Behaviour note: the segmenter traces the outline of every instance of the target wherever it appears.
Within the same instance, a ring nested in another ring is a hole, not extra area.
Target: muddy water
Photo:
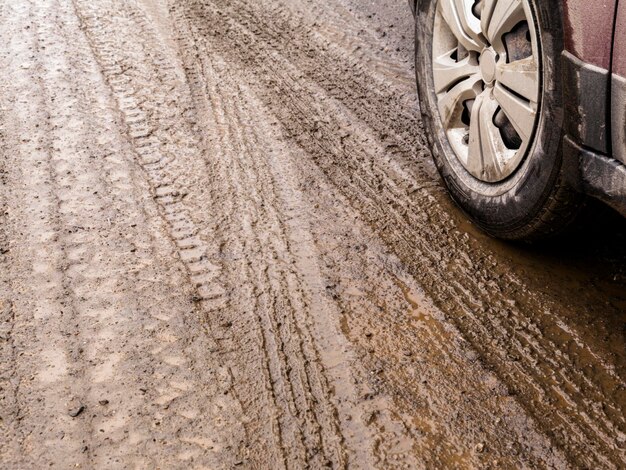
[[[404,0],[382,3],[351,0],[220,0],[148,1],[24,0],[1,5],[0,142],[0,269],[2,462],[12,469],[51,466],[178,468],[621,468],[626,461],[625,221],[594,206],[579,232],[554,244],[536,248],[494,242],[475,230],[450,203],[435,174],[420,126],[412,68],[412,23]]]

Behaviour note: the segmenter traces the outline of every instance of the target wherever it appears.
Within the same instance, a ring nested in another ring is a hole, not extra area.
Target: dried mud
[[[449,201],[431,164],[419,117],[412,68],[412,20],[404,0],[383,3],[352,0],[18,0],[0,3],[0,458],[3,468],[621,468],[626,464],[626,224],[603,210],[570,238],[541,248],[496,243],[475,230]]]

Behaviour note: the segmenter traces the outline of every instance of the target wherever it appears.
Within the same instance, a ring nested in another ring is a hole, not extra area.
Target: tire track
[[[19,443],[23,441],[23,435],[19,427],[19,422],[22,413],[18,399],[20,382],[16,365],[18,352],[16,341],[15,311],[13,305],[14,294],[11,288],[10,278],[8,277],[11,253],[11,246],[9,234],[7,228],[9,221],[8,201],[5,195],[9,184],[9,170],[4,159],[0,159],[0,393],[0,427],[2,435],[0,446],[0,454],[19,453],[20,449]],[[7,154],[6,136],[8,124],[5,120],[4,102],[0,101],[0,154]],[[0,5],[0,18],[4,18],[6,14],[6,9]]]
[[[12,216],[8,231],[12,246],[9,273],[15,307],[14,324],[19,361],[13,367],[22,385],[16,395],[23,414],[17,427],[22,436],[11,436],[11,443],[20,445],[20,452],[2,454],[6,468],[36,468],[50,465],[125,468],[130,466],[183,465],[187,462],[215,467],[229,461],[215,457],[224,426],[229,439],[237,435],[237,409],[221,389],[229,378],[217,367],[208,367],[201,353],[214,347],[203,335],[203,328],[197,321],[185,272],[162,261],[172,258],[170,246],[162,234],[158,214],[144,195],[148,190],[127,158],[131,152],[117,131],[119,124],[110,113],[112,104],[88,45],[79,30],[76,16],[66,2],[17,3],[11,13],[17,27],[32,34],[34,46],[26,49],[23,56],[10,56],[14,70],[23,70],[13,83],[2,82],[4,99],[20,106],[11,106],[7,120],[13,128],[5,142],[15,151],[9,155],[11,186],[19,190],[5,193]]]
[[[229,393],[232,387],[232,374],[228,368],[218,364],[199,366],[206,361],[205,351],[216,351],[220,349],[213,337],[208,345],[203,346],[195,338],[202,338],[204,328],[196,323],[204,313],[203,304],[217,306],[226,302],[220,279],[220,266],[208,258],[209,247],[198,235],[198,230],[184,202],[186,188],[178,182],[176,173],[166,169],[180,165],[178,151],[185,152],[185,145],[161,145],[155,124],[167,113],[166,104],[171,104],[175,98],[150,86],[151,71],[134,67],[144,57],[141,48],[133,51],[121,61],[117,61],[117,44],[104,34],[108,25],[102,23],[98,14],[104,11],[106,20],[128,21],[127,27],[134,27],[143,18],[135,11],[122,9],[123,17],[115,4],[89,5],[87,21],[83,10],[78,9],[88,34],[94,31],[101,33],[97,49],[91,44],[106,80],[111,87],[132,143],[129,155],[137,160],[143,170],[142,178],[148,178],[150,190],[177,256],[185,268],[187,281],[192,287],[184,300],[179,292],[171,300],[161,295],[154,299],[153,317],[157,325],[147,327],[155,331],[160,342],[153,346],[151,352],[160,363],[154,372],[157,376],[168,377],[168,381],[151,390],[141,388],[153,403],[164,410],[155,416],[159,438],[157,442],[169,442],[168,446],[172,448],[172,461],[180,465],[187,461],[221,468],[236,463],[246,452],[239,445],[233,449],[230,442],[245,443],[245,432],[240,425],[240,405],[236,394]],[[187,307],[192,313],[190,318],[176,318],[164,307],[173,301],[184,303],[193,302]],[[173,275],[166,269],[161,273],[150,267],[145,281],[154,286],[150,278]],[[145,263],[153,264],[151,260],[163,257],[164,253],[154,250],[145,254]],[[169,64],[149,61],[151,67],[165,69]],[[151,460],[150,465],[162,464],[168,460]],[[118,16],[106,14],[115,9]],[[176,325],[176,328],[162,328],[166,325]],[[133,439],[141,439],[145,437],[140,434]],[[211,398],[204,404],[203,397]],[[137,29],[144,33],[145,27]],[[147,215],[152,219],[156,214]]]
[[[356,372],[348,369],[345,358],[350,356],[347,345],[328,329],[338,314],[325,295],[321,296],[326,284],[314,262],[320,256],[310,235],[309,221],[301,214],[310,212],[294,184],[302,178],[292,173],[290,159],[280,158],[281,154],[287,154],[282,139],[266,141],[277,124],[260,110],[248,89],[242,89],[221,58],[205,47],[189,42],[189,35],[178,39],[184,42],[195,66],[187,71],[202,130],[210,148],[213,141],[217,142],[208,154],[219,156],[213,159],[215,167],[221,167],[212,185],[224,200],[219,203],[230,213],[247,215],[238,223],[224,227],[224,238],[232,237],[233,233],[245,232],[253,251],[243,247],[224,247],[231,252],[244,252],[248,264],[264,266],[255,251],[264,251],[266,258],[280,259],[282,265],[293,265],[298,269],[285,272],[272,267],[261,275],[251,273],[247,276],[255,286],[255,295],[271,286],[273,318],[269,319],[269,329],[277,332],[282,339],[280,349],[289,348],[291,331],[284,326],[289,323],[297,326],[300,336],[294,354],[305,356],[311,370],[306,375],[322,381],[312,390],[319,396],[313,401],[322,401],[329,392],[329,380],[323,376],[330,373],[333,392],[339,405],[337,414],[345,437],[335,444],[342,444],[346,450],[335,450],[339,456],[346,452],[352,465],[365,468],[370,465],[369,447],[372,437],[352,422],[367,414],[371,406],[355,403],[354,386],[347,379]],[[298,363],[288,359],[295,355],[287,352],[286,368],[292,373],[297,370]],[[289,308],[289,317],[281,316],[281,304]],[[318,369],[322,363],[333,364],[332,370]],[[327,430],[320,437],[322,447],[330,434]],[[289,298],[282,298],[281,290],[289,292]],[[294,450],[292,441],[286,448],[293,454]],[[315,343],[325,345],[323,351],[315,347]],[[379,431],[376,442],[381,442],[383,433]],[[323,419],[323,413],[316,412],[320,423]],[[272,335],[266,335],[268,343],[273,342]],[[403,458],[402,462],[411,462],[411,456]],[[319,466],[325,462],[316,460],[313,466]],[[221,181],[228,181],[227,186],[219,187]],[[385,423],[394,425],[392,418]],[[246,267],[233,269],[240,272]],[[346,463],[339,459],[341,467]],[[321,386],[323,391],[314,391]]]
[[[430,429],[426,425],[418,431],[429,438],[427,439],[422,438],[423,443],[415,443],[415,436],[407,429],[407,425],[395,419],[390,420],[391,422],[385,420],[385,412],[386,406],[382,403],[377,403],[373,408],[372,412],[368,414],[366,419],[370,421],[372,425],[379,428],[378,432],[381,438],[378,442],[377,448],[378,460],[383,466],[397,466],[401,467],[403,462],[411,461],[412,455],[420,455],[420,459],[427,465],[455,465],[459,463],[457,454],[461,455],[466,452],[467,446],[467,442],[458,442],[459,448],[450,443],[457,439],[458,427],[462,427],[466,423],[459,423],[457,419],[449,429],[434,431]],[[236,82],[245,72],[243,69],[233,68],[232,64],[222,65],[222,58],[216,55],[208,43],[200,44],[191,42],[186,36],[178,39],[185,44],[184,48],[188,53],[189,64],[192,64],[188,71],[189,77],[189,82],[202,89],[204,81],[208,84],[215,83],[226,83],[230,80]],[[389,294],[387,290],[391,288],[387,283],[382,283],[381,279],[387,279],[391,275],[384,270],[381,270],[375,282],[372,278],[368,278],[368,282],[364,282],[360,287],[368,289],[378,284],[382,284],[381,291],[377,299],[373,296],[372,302],[378,302],[385,297],[393,298],[395,296]],[[419,337],[428,345],[436,350],[443,347],[442,352],[443,357],[454,355],[453,343],[450,349],[445,348],[445,343],[439,344],[437,341],[438,335],[429,330],[428,333]],[[420,415],[429,414],[432,416],[432,422],[447,422],[445,415],[446,409],[450,406],[449,403],[440,403],[436,407],[437,411],[433,413],[422,407],[419,411]],[[341,221],[350,218],[350,214],[345,214],[343,218],[338,216],[332,220],[327,220],[330,216],[328,212],[322,211],[323,216],[314,223],[321,227],[334,226],[343,227]],[[522,429],[525,434],[519,435],[520,440],[527,439],[533,441],[533,446],[536,446],[536,450],[544,445],[541,437],[536,435],[531,423]],[[220,70],[227,69],[220,76],[216,78],[213,72],[206,72],[207,66],[199,66],[198,63],[203,64],[204,62],[213,63],[217,62],[220,63]],[[345,276],[346,279],[359,279],[363,272],[371,271],[371,267],[367,265],[372,262],[369,257],[367,263],[361,264],[358,273],[352,272]],[[403,344],[409,344],[414,343],[414,339],[410,336],[415,334],[415,329],[409,328],[405,330],[395,332],[404,337]],[[318,201],[324,198],[320,195],[333,190],[328,187],[323,190],[317,190],[309,195],[310,200],[316,200]],[[246,89],[246,93],[242,96],[232,100],[232,103],[238,103],[250,100],[253,93]],[[298,181],[306,181],[315,170],[308,169],[300,174],[296,179]],[[445,384],[442,388],[440,385],[438,392],[445,396],[449,397],[454,395],[454,391],[452,387],[446,391]],[[440,452],[436,452],[437,457],[433,460],[429,460],[433,454],[433,450],[439,447],[438,442],[447,442],[448,446],[444,447]],[[332,270],[342,272],[344,269],[341,262],[335,262]],[[206,128],[209,135],[211,134],[210,129],[216,128],[220,128],[221,123],[216,126],[212,123],[206,123]],[[212,104],[199,110],[200,116],[208,109],[214,109],[219,106]],[[462,373],[467,367],[467,361],[457,369],[457,374],[462,375]],[[469,465],[472,460],[472,455],[465,455],[462,461]],[[268,120],[259,117],[254,121],[257,127]],[[209,96],[218,96],[222,94],[212,89],[205,94]],[[472,415],[471,407],[467,407],[463,413],[466,417]],[[280,154],[287,155],[294,150],[281,149]],[[281,158],[282,171],[285,172],[285,158]],[[324,238],[320,234],[316,234],[313,238],[319,241]],[[399,437],[394,435],[389,431],[395,427]],[[365,308],[361,305],[356,311],[368,311],[369,309]],[[266,229],[262,228],[257,228],[257,232],[264,233]],[[178,21],[184,24],[185,18],[177,17]],[[513,413],[508,412],[513,416],[521,414],[519,410]],[[459,408],[467,406],[467,404],[456,403]],[[194,100],[197,104],[203,101],[201,97]],[[298,159],[298,163],[307,156],[303,154]],[[362,239],[363,235],[357,236],[355,235],[353,239]],[[396,366],[387,363],[386,368],[392,368]],[[545,455],[549,454],[545,449],[539,453]],[[320,176],[311,180],[313,181],[321,181]],[[233,190],[232,188],[223,193],[231,194]],[[512,428],[511,432],[516,433],[520,429]],[[346,250],[338,250],[340,257]],[[431,400],[436,395],[433,391],[430,395]],[[322,254],[317,255],[323,259],[328,257]],[[492,413],[497,416],[499,412],[493,409]],[[390,344],[395,343],[394,338],[390,338]],[[202,72],[206,75],[204,79],[200,76]],[[483,407],[479,413],[486,413]],[[473,388],[468,383],[466,389]],[[559,462],[558,458],[550,464],[554,465],[554,462]],[[435,382],[442,382],[441,377]],[[546,461],[538,460],[545,465]],[[537,458],[537,456],[531,456],[530,459]],[[377,317],[376,312],[371,317]],[[330,281],[329,285],[332,286],[334,283]],[[347,201],[343,203],[348,207]],[[327,206],[332,208],[332,203]],[[455,377],[454,372],[450,377]],[[371,241],[369,242],[375,245],[375,242]],[[402,292],[398,293],[402,298]],[[406,383],[412,383],[408,379]],[[493,441],[493,435],[489,438]],[[237,128],[246,126],[239,125]],[[478,437],[472,436],[475,440]],[[246,115],[246,113],[241,113],[241,115]],[[406,362],[399,358],[401,362]],[[498,435],[497,431],[493,434]],[[256,183],[254,187],[259,186]],[[371,392],[366,393],[369,396]],[[532,439],[528,436],[534,436]],[[456,381],[460,380],[456,377]],[[426,396],[430,396],[427,392]],[[520,419],[517,417],[512,419]],[[411,466],[415,466],[414,462]],[[399,366],[402,368],[403,364]],[[387,435],[384,437],[386,431]]]
[[[255,130],[241,121],[241,111],[231,107],[240,97],[229,97],[228,106],[222,102],[224,91],[218,90],[212,95],[213,127],[220,129],[222,141],[215,150],[221,157],[217,160],[206,155],[206,165],[194,175],[182,167],[193,159],[202,142],[187,124],[173,121],[173,117],[185,108],[193,120],[193,111],[182,82],[175,74],[175,60],[154,47],[158,43],[141,8],[126,4],[121,14],[112,13],[112,7],[91,6],[77,2],[84,25],[107,78],[117,96],[137,152],[152,186],[171,233],[181,229],[197,234],[194,240],[179,240],[180,257],[190,273],[199,271],[198,264],[206,258],[213,264],[222,266],[221,286],[210,286],[198,277],[198,298],[213,329],[234,331],[232,343],[226,333],[216,340],[224,348],[223,359],[243,369],[233,374],[233,387],[248,417],[244,420],[255,425],[270,422],[269,432],[247,432],[252,441],[259,439],[259,443],[248,450],[250,459],[281,461],[288,467],[300,466],[304,462],[317,467],[327,464],[346,466],[336,408],[328,399],[330,392],[328,379],[308,324],[306,301],[296,272],[281,266],[295,262],[280,215],[276,210],[277,198],[268,170],[255,164],[261,160],[256,146],[264,146]],[[218,207],[222,204],[232,206],[228,230],[212,232],[209,224],[196,224],[200,208]],[[254,449],[268,446],[276,432],[278,441],[272,444],[279,450],[268,449],[270,456],[257,455]],[[117,30],[124,21],[133,21],[126,27],[138,37],[120,35]],[[241,317],[252,304],[256,318]],[[265,181],[268,191],[255,192],[260,181]],[[151,100],[138,98],[131,92],[138,89]],[[211,240],[217,249],[212,253],[203,240]],[[228,263],[223,260],[227,252],[237,253]],[[250,391],[250,379],[260,381]],[[214,180],[200,176],[208,170]],[[238,196],[233,202],[224,197],[230,195]],[[197,187],[211,189],[199,194]],[[192,187],[183,185],[182,181],[194,183]],[[247,280],[241,290],[242,274]],[[278,430],[272,429],[271,422],[277,423]],[[266,230],[253,230],[258,226],[265,226]],[[254,372],[264,370],[264,378]],[[118,44],[110,38],[123,38]],[[271,402],[275,411],[266,410]],[[104,12],[113,14],[103,20]],[[176,220],[183,226],[171,225]]]
[[[514,274],[453,230],[454,222],[444,216],[437,198],[418,189],[417,194],[407,195],[408,182],[413,175],[402,170],[402,160],[407,160],[410,137],[403,131],[394,132],[398,123],[412,129],[402,117],[393,123],[378,119],[380,112],[363,117],[380,101],[380,91],[354,98],[364,87],[338,94],[336,88],[345,83],[352,87],[356,80],[377,80],[330,51],[300,27],[298,20],[282,21],[285,11],[267,4],[256,7],[238,2],[227,4],[217,2],[191,2],[185,13],[200,34],[195,40],[210,40],[219,53],[229,51],[229,61],[235,56],[240,64],[239,68],[253,73],[257,93],[261,94],[293,137],[356,205],[394,250],[418,268],[414,272],[434,293],[439,305],[445,305],[448,312],[459,312],[455,320],[462,331],[519,394],[528,410],[542,409],[532,413],[550,429],[556,429],[555,438],[582,461],[592,463],[579,447],[590,440],[600,444],[590,451],[596,461],[609,466],[617,464],[624,459],[623,378],[605,359],[595,357],[571,329],[554,328],[553,315],[560,308],[526,292],[524,285]],[[384,157],[384,149],[366,150],[365,142],[378,141],[382,126],[387,126],[386,133],[402,156],[394,161]],[[435,251],[426,248],[422,240],[434,242],[453,238],[455,247],[483,261],[476,266],[469,257],[451,259],[445,244]],[[360,142],[338,135],[337,129],[347,129],[355,135],[355,117],[366,120],[358,130],[369,137]],[[394,107],[394,116],[407,116],[397,100],[388,100],[387,107]],[[555,402],[568,412],[551,413]],[[494,343],[501,345],[493,351],[486,350],[484,345]],[[462,280],[464,284],[447,282],[451,276]],[[440,286],[434,285],[433,278],[438,278]],[[533,312],[533,319],[522,312]],[[489,285],[489,298],[484,292]],[[578,362],[584,367],[571,367]],[[507,290],[499,289],[506,282]],[[422,212],[415,214],[416,205]],[[616,457],[606,460],[610,453]]]

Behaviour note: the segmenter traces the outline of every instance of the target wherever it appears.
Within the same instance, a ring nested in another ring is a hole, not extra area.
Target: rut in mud
[[[375,7],[342,0],[230,0],[21,0],[0,5],[0,207],[0,378],[0,459],[10,468],[81,466],[85,467],[334,468],[621,468],[626,460],[624,251],[582,253],[574,262],[564,250],[558,259],[537,251],[500,245],[473,231],[450,204],[435,175],[421,131],[410,64],[410,21],[404,0]],[[623,245],[620,230],[607,244]]]

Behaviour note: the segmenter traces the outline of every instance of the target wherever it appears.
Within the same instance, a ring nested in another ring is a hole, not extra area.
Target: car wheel
[[[583,205],[584,198],[568,175],[572,172],[561,153],[563,109],[560,56],[563,49],[562,9],[556,3],[530,0],[421,0],[418,6],[416,26],[416,70],[421,113],[437,167],[453,199],[486,232],[499,238],[519,240],[533,240],[546,238],[561,232],[573,222]]]

